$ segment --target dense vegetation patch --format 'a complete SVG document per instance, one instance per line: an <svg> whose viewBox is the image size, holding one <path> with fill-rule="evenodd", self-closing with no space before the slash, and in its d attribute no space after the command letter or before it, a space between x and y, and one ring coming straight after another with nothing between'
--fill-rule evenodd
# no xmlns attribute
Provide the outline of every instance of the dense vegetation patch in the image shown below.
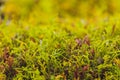
<svg viewBox="0 0 120 80"><path fill-rule="evenodd" d="M36 2L31 1L33 0L22 0L18 2L11 0L11 2L5 3L5 7L2 13L0 13L1 17L0 18L0 80L119 80L120 78L120 30L119 26L120 26L119 16L116 17L117 7L110 8L104 8L101 2L105 2L106 6L112 6L115 4L108 1L102 1L97 2L100 4L95 4L94 0L93 1L81 0L81 3L78 3L78 5L72 5L72 0L70 2L66 0L66 2L58 0L58 2L50 1L46 8L43 4L47 3L47 0L43 0ZM82 8L89 7L89 5L94 3L95 8L93 12L98 12L99 16L95 17L98 14L94 14L90 11L79 12L78 12L70 7L76 7L81 10L81 5L79 8L79 4L83 4ZM53 6L58 4L60 2L59 8L54 10ZM107 17L101 16L105 9L105 15L107 12ZM60 11L63 10L57 15L56 13ZM102 7L98 8L98 5L101 5ZM116 9L116 13L114 13L114 9ZM74 3L75 4L77 4L77 0ZM84 16L86 18L80 18ZM62 3L66 3L66 5ZM52 14L52 10L54 11ZM100 15L102 18L101 20Z"/></svg>

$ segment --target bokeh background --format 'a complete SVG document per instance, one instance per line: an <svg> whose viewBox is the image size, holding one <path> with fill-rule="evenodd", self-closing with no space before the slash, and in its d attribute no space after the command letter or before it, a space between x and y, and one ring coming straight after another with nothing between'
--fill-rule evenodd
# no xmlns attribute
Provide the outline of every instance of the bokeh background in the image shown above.
<svg viewBox="0 0 120 80"><path fill-rule="evenodd" d="M69 20L67 21L74 20L72 21L78 20L82 20L84 19L90 22L94 22L99 20L102 19L106 19L114 16L114 17L118 18L120 11L120 1L118 0L0 0L1 3L4 3L0 5L3 5L0 10L0 14L4 14L4 15L7 19L11 19L16 21L20 21L21 20L29 23L30 24L42 24L50 22L55 22L64 21L62 22Z"/></svg>

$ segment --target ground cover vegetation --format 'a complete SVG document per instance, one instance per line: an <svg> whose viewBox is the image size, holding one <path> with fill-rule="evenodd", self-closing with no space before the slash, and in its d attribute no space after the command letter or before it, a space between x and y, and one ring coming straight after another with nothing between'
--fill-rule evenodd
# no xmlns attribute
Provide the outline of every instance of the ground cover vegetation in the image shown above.
<svg viewBox="0 0 120 80"><path fill-rule="evenodd" d="M120 4L120 0L0 0L0 80L119 80L120 78L120 14L119 16L120 10L119 11Z"/></svg>

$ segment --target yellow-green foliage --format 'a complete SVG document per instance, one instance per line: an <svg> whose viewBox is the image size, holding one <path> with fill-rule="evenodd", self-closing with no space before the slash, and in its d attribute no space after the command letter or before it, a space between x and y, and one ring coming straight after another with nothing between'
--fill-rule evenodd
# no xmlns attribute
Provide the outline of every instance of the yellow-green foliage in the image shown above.
<svg viewBox="0 0 120 80"><path fill-rule="evenodd" d="M120 21L119 10L120 4L119 0L7 0L3 5L0 11L0 80L119 80L120 78L120 30L119 25L120 27Z"/></svg>

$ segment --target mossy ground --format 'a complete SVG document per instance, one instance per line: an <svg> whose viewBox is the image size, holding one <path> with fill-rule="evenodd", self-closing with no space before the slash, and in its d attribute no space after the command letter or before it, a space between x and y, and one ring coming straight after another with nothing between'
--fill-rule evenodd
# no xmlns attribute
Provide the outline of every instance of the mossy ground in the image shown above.
<svg viewBox="0 0 120 80"><path fill-rule="evenodd" d="M71 9L72 1L61 1L59 8L54 10L52 6L56 4L57 6L57 3L53 1L49 2L43 0L42 4L38 0L38 5L31 0L27 0L22 4L22 0L18 2L14 0L10 0L14 2L9 2L5 4L5 9L2 11L5 15L4 20L1 19L0 28L0 80L119 80L120 78L120 23L117 9L114 13L115 7L108 9L107 13L101 14L105 6L100 3L107 2L104 4L110 3L109 5L113 6L113 3L106 1L99 1L99 3L103 7L99 8L95 8L93 11L97 13L93 15L92 11L84 11L80 13L76 12L76 16L74 17L75 13L72 12L77 10ZM83 0L82 7L89 7L90 4L94 3L94 6L98 6L93 1L89 1L85 2ZM61 14L55 14L59 9L62 10ZM75 5L77 3L73 1ZM54 12L52 15L52 9ZM44 4L49 4L47 6ZM33 11L30 13L31 9ZM80 6L75 6L78 7ZM85 17L83 18L80 17Z"/></svg>

